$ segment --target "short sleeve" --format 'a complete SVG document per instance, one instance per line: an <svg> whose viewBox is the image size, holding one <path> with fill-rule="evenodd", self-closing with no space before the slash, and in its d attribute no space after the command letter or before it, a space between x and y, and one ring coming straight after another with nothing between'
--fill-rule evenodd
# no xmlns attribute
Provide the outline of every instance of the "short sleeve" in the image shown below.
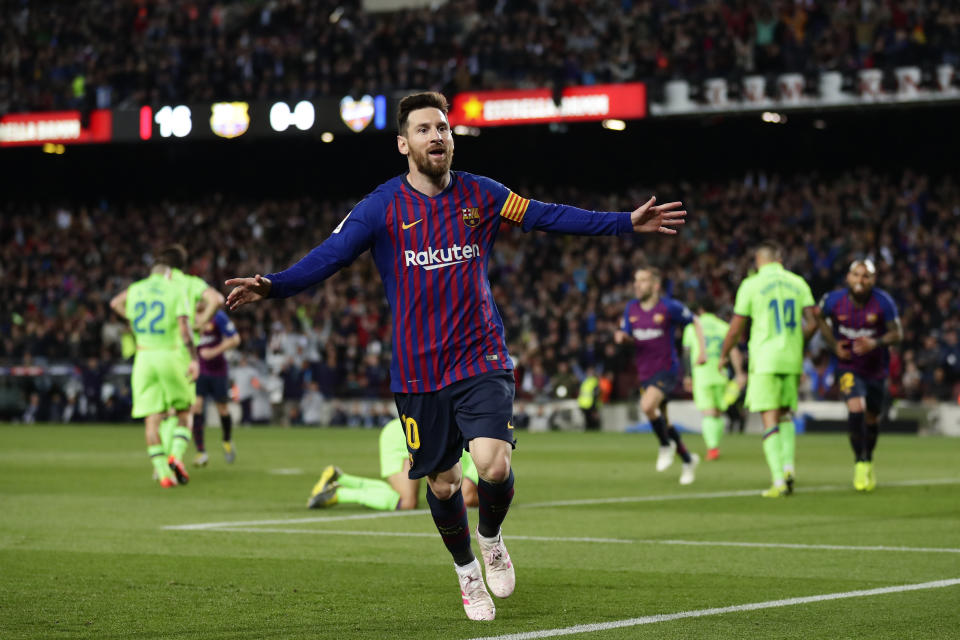
<svg viewBox="0 0 960 640"><path fill-rule="evenodd" d="M678 301L671 299L665 300L672 323L678 326L684 326L691 323L693 320L693 315L689 308Z"/></svg>
<svg viewBox="0 0 960 640"><path fill-rule="evenodd" d="M489 178L478 178L482 185L494 198L494 208L505 222L515 226L521 226L531 201L519 196L502 184Z"/></svg>
<svg viewBox="0 0 960 640"><path fill-rule="evenodd" d="M218 329L223 336L229 338L236 334L237 332L234 324L227 314L221 310L214 315L214 321Z"/></svg>
<svg viewBox="0 0 960 640"><path fill-rule="evenodd" d="M878 301L883 312L886 322L892 322L899 319L898 311L892 298L886 291L875 289Z"/></svg>
<svg viewBox="0 0 960 640"><path fill-rule="evenodd" d="M734 309L734 314L746 317L751 317L752 306L751 304L750 279L743 281L738 289L735 300Z"/></svg>
<svg viewBox="0 0 960 640"><path fill-rule="evenodd" d="M631 333L632 329L631 324L629 319L630 303L628 303L625 309L624 314L622 318L621 324L621 328L624 332Z"/></svg>
<svg viewBox="0 0 960 640"><path fill-rule="evenodd" d="M824 317L828 317L832 314L835 304L835 297L831 291L822 295L819 306Z"/></svg>

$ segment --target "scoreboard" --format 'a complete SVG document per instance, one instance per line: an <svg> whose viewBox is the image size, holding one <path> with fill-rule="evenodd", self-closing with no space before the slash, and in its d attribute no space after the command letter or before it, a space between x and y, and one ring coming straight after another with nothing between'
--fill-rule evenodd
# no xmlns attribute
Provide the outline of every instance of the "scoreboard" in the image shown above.
<svg viewBox="0 0 960 640"><path fill-rule="evenodd" d="M231 101L204 103L143 105L132 109L94 110L86 113L75 111L8 114L0 117L0 146L37 146L50 143L67 144L114 143L152 143L170 141L233 139L279 139L293 137L315 137L328 142L337 134L353 135L394 130L395 101L384 95L364 95L360 97L326 98L290 101Z"/></svg>

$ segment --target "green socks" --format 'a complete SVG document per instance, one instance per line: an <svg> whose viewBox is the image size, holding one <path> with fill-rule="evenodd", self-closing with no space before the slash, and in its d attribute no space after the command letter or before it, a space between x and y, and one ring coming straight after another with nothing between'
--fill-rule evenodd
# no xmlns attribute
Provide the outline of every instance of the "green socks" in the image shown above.
<svg viewBox="0 0 960 640"><path fill-rule="evenodd" d="M168 464L163 445L148 445L147 451L153 466L157 474L158 478L172 477L173 473Z"/></svg>
<svg viewBox="0 0 960 640"><path fill-rule="evenodd" d="M177 425L173 431L173 435L172 442L170 446L170 453L176 460L182 460L184 454L191 440L192 433L191 429Z"/></svg>
<svg viewBox="0 0 960 640"><path fill-rule="evenodd" d="M783 486L784 482L782 459L782 451L781 438L778 425L770 429L765 431L763 435L763 450L770 470L774 485Z"/></svg>
<svg viewBox="0 0 960 640"><path fill-rule="evenodd" d="M704 416L702 426L702 435L707 449L715 449L719 447L720 440L724 429L724 423L723 418L714 416Z"/></svg>
<svg viewBox="0 0 960 640"><path fill-rule="evenodd" d="M353 503L360 504L375 510L391 511L396 509L401 496L386 483L380 482L383 486L373 486L365 488L353 488L342 486L337 490L337 503Z"/></svg>
<svg viewBox="0 0 960 640"><path fill-rule="evenodd" d="M399 494L386 481L341 473L336 482L341 486L337 491L337 503L351 503L360 504L373 509L388 511L396 509L400 498Z"/></svg>
<svg viewBox="0 0 960 640"><path fill-rule="evenodd" d="M783 420L778 425L780 435L781 451L781 462L783 466L783 471L794 472L796 440L796 428L793 420Z"/></svg>
<svg viewBox="0 0 960 640"><path fill-rule="evenodd" d="M178 420L176 416L169 416L160 423L159 433L164 453L170 454L174 431L177 428Z"/></svg>

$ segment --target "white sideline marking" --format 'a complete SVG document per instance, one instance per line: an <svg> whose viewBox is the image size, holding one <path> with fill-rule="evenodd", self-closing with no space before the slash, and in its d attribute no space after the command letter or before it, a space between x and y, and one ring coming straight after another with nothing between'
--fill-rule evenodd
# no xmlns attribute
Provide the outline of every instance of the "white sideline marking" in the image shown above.
<svg viewBox="0 0 960 640"><path fill-rule="evenodd" d="M818 544L749 542L665 539L627 539L596 537L559 537L508 535L509 540L553 542L576 542L626 544L648 544L758 548L777 548L809 550L875 551L960 554L960 548L914 547L876 545L861 546ZM322 535L436 538L437 533L411 532L388 532L357 530L300 529L231 526L203 530L225 532L276 533Z"/></svg>
<svg viewBox="0 0 960 640"><path fill-rule="evenodd" d="M879 588L792 598L724 607L697 610L668 614L661 614L601 623L575 625L570 627L475 638L470 640L529 640L631 627L688 618L693 618L798 605L828 601L922 590L943 588L960 585L960 579L948 579L936 581Z"/></svg>
<svg viewBox="0 0 960 640"><path fill-rule="evenodd" d="M275 475L300 475L305 474L303 470L299 468L278 468L268 470L268 473Z"/></svg>
<svg viewBox="0 0 960 640"><path fill-rule="evenodd" d="M634 496L557 501L533 503L518 503L514 508L526 509L628 503L654 502L699 499L715 499L737 497L759 496L760 489L721 492L672 494L653 496ZM332 522L399 517L429 513L428 509L381 512L335 516L249 521L202 523L164 526L163 530L193 530L220 529L226 527L235 527ZM884 482L882 487L899 487L960 484L960 479L954 478ZM797 488L796 493L819 492L850 491L850 485L824 485L818 486Z"/></svg>

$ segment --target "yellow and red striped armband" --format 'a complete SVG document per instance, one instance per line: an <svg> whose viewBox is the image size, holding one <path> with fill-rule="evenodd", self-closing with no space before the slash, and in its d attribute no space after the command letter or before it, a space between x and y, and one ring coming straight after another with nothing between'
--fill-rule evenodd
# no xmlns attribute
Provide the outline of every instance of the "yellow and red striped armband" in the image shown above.
<svg viewBox="0 0 960 640"><path fill-rule="evenodd" d="M511 191L504 204L499 214L502 217L508 222L517 226L521 224L530 202L529 199L523 198L517 195Z"/></svg>

